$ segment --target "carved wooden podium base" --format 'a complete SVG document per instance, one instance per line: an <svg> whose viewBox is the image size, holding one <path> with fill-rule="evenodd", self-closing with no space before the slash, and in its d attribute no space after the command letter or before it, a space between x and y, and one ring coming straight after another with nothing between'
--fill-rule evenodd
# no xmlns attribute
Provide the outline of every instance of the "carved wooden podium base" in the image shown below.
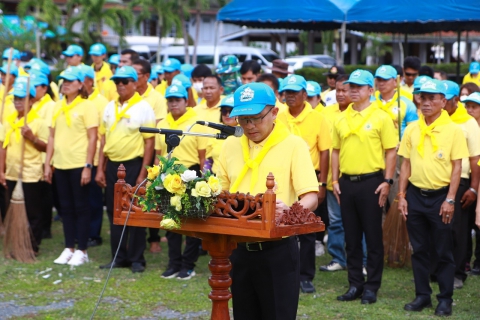
<svg viewBox="0 0 480 320"><path fill-rule="evenodd" d="M297 202L287 211L280 215L275 215L276 196L273 190L275 184L273 175L269 174L266 185L267 189L265 193L254 196L247 194L222 192L218 197L215 209L211 216L205 220L197 219L188 219L182 222L182 229L169 231L202 239L202 246L211 256L209 267L211 274L209 278L209 284L212 289L209 296L212 302L211 319L218 320L230 319L228 301L233 297L229 289L232 283L230 272L232 267L229 257L239 242L250 242L279 240L284 237L323 231L325 227L321 219L309 210L303 208ZM136 185L132 187L126 183L124 179L126 175L124 166L120 164L117 175L118 180L115 186L114 211L114 224L124 225ZM134 204L126 225L133 226L159 228L163 215L158 212L143 212L134 198ZM145 194L145 188L141 187L138 193L140 197ZM242 202L243 206L238 204Z"/></svg>

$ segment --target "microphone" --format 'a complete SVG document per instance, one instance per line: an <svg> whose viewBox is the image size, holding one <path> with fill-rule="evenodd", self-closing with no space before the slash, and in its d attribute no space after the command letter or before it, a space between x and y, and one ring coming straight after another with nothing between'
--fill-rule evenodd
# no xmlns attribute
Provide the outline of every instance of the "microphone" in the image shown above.
<svg viewBox="0 0 480 320"><path fill-rule="evenodd" d="M227 135L232 135L236 137L240 137L242 136L244 131L242 130L244 129L239 126L237 126L233 127L221 124L213 123L205 121L198 121L195 123L206 126L219 130L223 133Z"/></svg>

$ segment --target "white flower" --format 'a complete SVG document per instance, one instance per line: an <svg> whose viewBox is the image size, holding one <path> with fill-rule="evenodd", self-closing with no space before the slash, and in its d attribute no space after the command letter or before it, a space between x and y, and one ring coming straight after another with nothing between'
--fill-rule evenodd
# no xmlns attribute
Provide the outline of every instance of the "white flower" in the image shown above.
<svg viewBox="0 0 480 320"><path fill-rule="evenodd" d="M188 182L192 181L197 178L197 174L196 171L192 170L186 170L182 175L181 173L181 177L184 182Z"/></svg>
<svg viewBox="0 0 480 320"><path fill-rule="evenodd" d="M166 175L166 173L162 173L160 176L162 183L165 179Z"/></svg>

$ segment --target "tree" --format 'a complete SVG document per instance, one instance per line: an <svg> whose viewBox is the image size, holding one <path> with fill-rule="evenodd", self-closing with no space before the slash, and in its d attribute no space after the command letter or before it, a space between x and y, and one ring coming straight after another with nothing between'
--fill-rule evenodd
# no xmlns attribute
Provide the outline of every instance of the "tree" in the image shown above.
<svg viewBox="0 0 480 320"><path fill-rule="evenodd" d="M364 40L366 40L366 44L362 51L362 60L367 60L367 65L371 65L374 64L379 65L381 61L387 53L392 53L392 48L386 44L389 39L389 37L385 35L381 35L370 33L372 34L365 34Z"/></svg>

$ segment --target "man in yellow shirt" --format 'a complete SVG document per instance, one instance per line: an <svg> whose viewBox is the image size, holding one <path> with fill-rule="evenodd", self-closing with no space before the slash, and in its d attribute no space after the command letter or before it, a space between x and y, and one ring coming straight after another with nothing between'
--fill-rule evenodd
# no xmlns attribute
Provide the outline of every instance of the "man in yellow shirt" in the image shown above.
<svg viewBox="0 0 480 320"><path fill-rule="evenodd" d="M333 187L336 198L340 204L345 236L347 258L349 290L344 294L336 298L341 301L352 301L362 296L361 304L375 303L377 299L377 292L380 287L383 269L384 253L382 234L382 208L385 204L391 186L395 167L396 149L398 142L398 135L393 124L388 115L370 102L370 97L373 93L373 75L367 70L356 70L350 76L348 82L350 96L353 103L335 121L333 132L332 171ZM363 252L361 242L364 233L368 252L366 269L368 274L366 282L362 273L362 264Z"/></svg>
<svg viewBox="0 0 480 320"><path fill-rule="evenodd" d="M103 96L107 96L111 94L105 91L109 90L115 90L115 86L108 86L107 84L110 80L113 74L108 63L105 62L107 52L106 47L100 43L96 43L91 46L89 50L89 54L93 62L92 66L95 72L95 86Z"/></svg>
<svg viewBox="0 0 480 320"><path fill-rule="evenodd" d="M217 123L219 121L221 113L220 106L220 102L222 98L223 89L220 78L216 75L204 77L202 92L203 91L205 102L197 105L194 109L198 116L199 120ZM215 129L209 128L208 132L212 132L213 133L217 132Z"/></svg>
<svg viewBox="0 0 480 320"><path fill-rule="evenodd" d="M471 82L476 84L480 86L480 75L479 77L480 69L480 63L475 61L471 63L469 67L469 73L464 76L462 83L463 84Z"/></svg>
<svg viewBox="0 0 480 320"><path fill-rule="evenodd" d="M421 67L421 62L419 58L414 56L409 56L404 59L403 67L404 75L403 81L401 85L401 89L411 93L415 90L414 89L413 85L415 80L419 75L419 71Z"/></svg>
<svg viewBox="0 0 480 320"><path fill-rule="evenodd" d="M330 129L328 123L319 113L314 111L312 107L307 101L307 82L302 76L296 75L290 75L284 79L286 84L283 88L285 95L288 109L278 115L277 120L283 123L291 133L302 138L307 144L309 148L310 157L316 172L319 183L318 201L319 205L315 213L326 220L327 216L326 205L321 207L325 210L320 210L320 205L325 201L329 160L329 151L331 144ZM315 243L317 237L316 233L298 235L300 243L300 287L303 293L311 293L316 292L312 282L315 275Z"/></svg>
<svg viewBox="0 0 480 320"><path fill-rule="evenodd" d="M275 106L276 97L270 87L263 83L251 83L239 87L234 93L234 107L230 116L235 118L244 131L242 138L230 138L226 140L220 156L220 171L219 176L223 190L254 194L265 192L265 179L270 171L274 176L277 187L275 192L277 197L276 212L281 213L300 198L300 205L314 211L317 206L318 184L306 144L300 137L290 134L281 122L275 122L278 110ZM297 242L293 236L277 241L267 242L239 243L230 258L232 266L231 276L233 281L231 288L233 297L233 312L235 319L261 319L267 317L278 319L296 319L299 294L299 254ZM244 159L250 159L255 165L251 167Z"/></svg>
<svg viewBox="0 0 480 320"><path fill-rule="evenodd" d="M69 45L66 50L61 53L65 56L65 59L68 66L78 66L83 63L82 62L83 57L84 53L83 48L77 45Z"/></svg>
<svg viewBox="0 0 480 320"><path fill-rule="evenodd" d="M433 79L424 83L414 94L420 94L422 102L421 110L422 114L419 120L407 128L399 149L399 154L404 157L401 170L398 199L399 197L398 209L405 216L410 242L413 248L412 265L415 284L415 300L405 305L404 309L408 311L420 311L432 305L430 296L432 292L429 282L429 273L431 264L430 253L432 244L438 256L439 260L436 271L440 292L437 296L439 303L435 311L435 315L442 316L449 316L452 312L452 300L455 269L453 254L452 221L454 214L455 197L460 182L462 167L461 163L463 158L468 158L469 154L465 139L460 127L454 123L443 109L446 104L444 83Z"/></svg>
<svg viewBox="0 0 480 320"><path fill-rule="evenodd" d="M155 116L151 107L136 91L136 85L138 78L136 70L130 66L123 66L117 70L112 79L116 84L119 97L119 101L112 101L106 106L100 127L100 132L102 136L98 168L106 168L106 171L98 170L95 180L102 187L106 187L105 193L107 208L107 212L110 222L112 260L115 255L118 246L120 246L116 260L99 267L102 268L131 267L132 272L144 272L146 264L144 253L146 242L145 228L135 227L127 227L125 234L120 242L123 226L113 225L113 211L114 187L117 180L117 171L120 164L124 165L126 169L126 182L133 186L142 182L147 176L146 166L150 164L153 156L154 148L154 135L138 132L138 127L155 127Z"/></svg>

